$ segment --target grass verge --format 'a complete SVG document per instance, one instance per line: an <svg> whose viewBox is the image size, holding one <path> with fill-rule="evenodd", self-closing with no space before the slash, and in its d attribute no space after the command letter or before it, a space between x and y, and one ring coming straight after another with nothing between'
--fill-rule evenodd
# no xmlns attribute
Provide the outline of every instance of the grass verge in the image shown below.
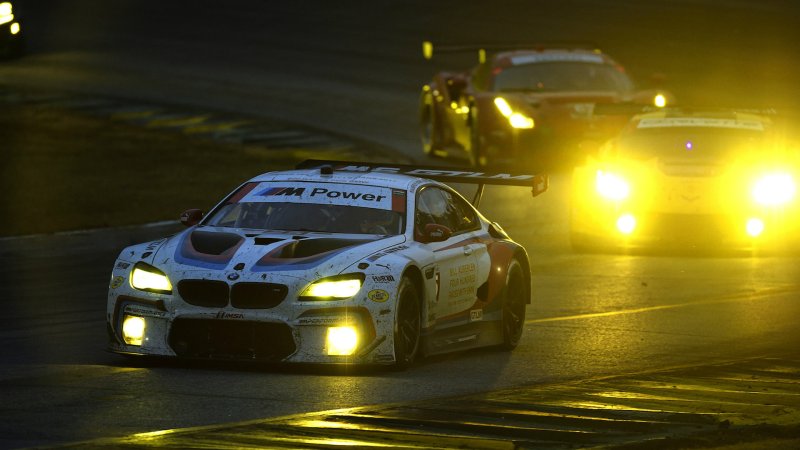
<svg viewBox="0 0 800 450"><path fill-rule="evenodd" d="M166 220L176 220L182 211L195 207L207 210L219 199L246 179L265 171L289 168L305 156L302 149L276 151L261 147L226 143L191 136L174 131L164 131L82 114L72 110L36 105L15 105L0 108L0 133L4 143L0 181L3 195L0 204L0 236L22 235L137 224Z"/></svg>

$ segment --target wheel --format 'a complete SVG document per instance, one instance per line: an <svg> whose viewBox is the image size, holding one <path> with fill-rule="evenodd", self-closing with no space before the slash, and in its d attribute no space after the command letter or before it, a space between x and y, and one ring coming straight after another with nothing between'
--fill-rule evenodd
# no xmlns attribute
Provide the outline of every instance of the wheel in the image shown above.
<svg viewBox="0 0 800 450"><path fill-rule="evenodd" d="M407 277L403 277L398 288L396 313L394 329L395 367L401 369L409 367L417 357L421 346L421 310L419 294L411 279Z"/></svg>
<svg viewBox="0 0 800 450"><path fill-rule="evenodd" d="M526 305L527 300L526 296L528 288L525 285L525 279L521 266L517 260L512 260L507 273L507 279L503 298L502 313L502 321L503 343L500 345L502 350L510 351L518 346L524 328Z"/></svg>

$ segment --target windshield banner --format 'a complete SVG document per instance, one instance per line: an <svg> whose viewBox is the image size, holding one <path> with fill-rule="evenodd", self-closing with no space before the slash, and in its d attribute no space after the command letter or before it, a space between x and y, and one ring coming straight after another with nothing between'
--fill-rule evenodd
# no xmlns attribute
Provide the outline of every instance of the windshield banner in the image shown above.
<svg viewBox="0 0 800 450"><path fill-rule="evenodd" d="M264 182L259 184L239 201L244 202L280 202L339 205L353 206L392 210L392 189L383 187L343 184L321 183L275 182Z"/></svg>

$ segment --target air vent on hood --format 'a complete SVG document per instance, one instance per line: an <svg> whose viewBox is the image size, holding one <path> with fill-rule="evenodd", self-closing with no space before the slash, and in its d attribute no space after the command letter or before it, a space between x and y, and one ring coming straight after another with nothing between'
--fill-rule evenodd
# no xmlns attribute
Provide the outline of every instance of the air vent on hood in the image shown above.
<svg viewBox="0 0 800 450"><path fill-rule="evenodd" d="M243 237L237 234L220 232L214 232L194 230L190 237L192 246L194 250L202 254L213 255L220 255L226 251L234 247L242 241Z"/></svg>

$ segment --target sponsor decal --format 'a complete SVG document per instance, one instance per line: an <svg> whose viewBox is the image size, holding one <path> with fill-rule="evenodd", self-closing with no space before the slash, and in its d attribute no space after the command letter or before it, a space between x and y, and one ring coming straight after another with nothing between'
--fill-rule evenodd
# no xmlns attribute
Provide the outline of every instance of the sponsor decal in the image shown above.
<svg viewBox="0 0 800 450"><path fill-rule="evenodd" d="M375 302L382 303L388 300L389 294L387 291L379 289L369 291L367 296L371 301Z"/></svg>
<svg viewBox="0 0 800 450"><path fill-rule="evenodd" d="M143 317L164 318L167 313L162 311L156 311L144 308L134 305L129 305L124 308L124 312L127 313Z"/></svg>
<svg viewBox="0 0 800 450"><path fill-rule="evenodd" d="M722 128L745 129L749 130L762 131L764 128L762 121L752 120L742 120L714 118L647 118L639 121L637 128L685 127L707 127Z"/></svg>
<svg viewBox="0 0 800 450"><path fill-rule="evenodd" d="M129 268L130 267L130 263L120 261L120 262L117 263L115 267L116 269L120 269L124 270Z"/></svg>
<svg viewBox="0 0 800 450"><path fill-rule="evenodd" d="M112 289L116 289L122 285L125 279L124 277L120 276L117 276L113 277L110 283L110 288Z"/></svg>
<svg viewBox="0 0 800 450"><path fill-rule="evenodd" d="M373 357L373 361L377 363L390 362L394 361L395 359L393 355L387 355L377 354Z"/></svg>
<svg viewBox="0 0 800 450"><path fill-rule="evenodd" d="M296 323L300 325L325 326L340 325L349 323L350 321L347 317L335 316L318 316L316 317L303 317L298 319Z"/></svg>
<svg viewBox="0 0 800 450"><path fill-rule="evenodd" d="M151 252L157 249L160 245L166 241L166 239L159 239L161 240L154 241L150 243L146 246L146 251L150 251Z"/></svg>
<svg viewBox="0 0 800 450"><path fill-rule="evenodd" d="M395 281L395 278L391 275L373 275L372 278L373 282L378 283L390 283Z"/></svg>
<svg viewBox="0 0 800 450"><path fill-rule="evenodd" d="M243 319L245 318L244 314L240 313L231 313L223 311L221 311L216 314L215 318L218 319Z"/></svg>
<svg viewBox="0 0 800 450"><path fill-rule="evenodd" d="M389 210L400 207L403 212L405 203L394 200L394 194L392 189L378 186L346 184L322 183L297 183L291 186L282 185L272 182L263 182L257 188L244 197L241 201L246 202L283 202L359 206Z"/></svg>
<svg viewBox="0 0 800 450"><path fill-rule="evenodd" d="M470 322L479 321L483 320L483 312L482 308L477 310L470 310Z"/></svg>
<svg viewBox="0 0 800 450"><path fill-rule="evenodd" d="M406 245L397 245L399 246L392 247L377 253L367 258L367 261L373 262L387 255L400 251L410 248Z"/></svg>

